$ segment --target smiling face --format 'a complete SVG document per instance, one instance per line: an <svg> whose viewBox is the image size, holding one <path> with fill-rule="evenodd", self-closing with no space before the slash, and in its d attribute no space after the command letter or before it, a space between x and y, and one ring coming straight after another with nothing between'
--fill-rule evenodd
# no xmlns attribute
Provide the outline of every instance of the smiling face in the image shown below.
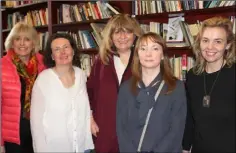
<svg viewBox="0 0 236 153"><path fill-rule="evenodd" d="M20 32L13 40L12 47L17 55L21 57L29 57L32 51L33 51L34 45L33 41L32 40L26 33L22 32Z"/></svg>
<svg viewBox="0 0 236 153"><path fill-rule="evenodd" d="M120 29L115 29L115 30L112 35L112 40L118 52L122 52L129 51L131 47L133 44L135 37L134 33L124 28L118 28Z"/></svg>
<svg viewBox="0 0 236 153"><path fill-rule="evenodd" d="M227 36L226 32L223 28L217 27L208 27L204 29L201 40L200 41L200 47L203 58L207 61L207 63L213 64L222 63L225 51L225 50L230 48L230 44L227 44Z"/></svg>
<svg viewBox="0 0 236 153"><path fill-rule="evenodd" d="M64 38L58 38L54 40L53 40L51 44L52 53L52 57L55 61L55 64L58 65L72 65L73 55L74 57L74 52L70 43L69 40L68 40Z"/></svg>
<svg viewBox="0 0 236 153"><path fill-rule="evenodd" d="M138 49L138 55L142 68L149 69L160 69L160 65L161 61L164 57L163 56L163 47L159 44L153 41L150 38L146 38L148 39L142 41Z"/></svg>

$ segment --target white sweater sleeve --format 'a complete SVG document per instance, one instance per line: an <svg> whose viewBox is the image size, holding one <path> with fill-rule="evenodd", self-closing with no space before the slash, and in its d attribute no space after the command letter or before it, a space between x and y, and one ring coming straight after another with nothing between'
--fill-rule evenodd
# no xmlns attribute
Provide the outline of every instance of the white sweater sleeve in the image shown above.
<svg viewBox="0 0 236 153"><path fill-rule="evenodd" d="M88 149L94 149L94 146L92 138L91 127L90 129L91 123L91 111L89 101L87 90L86 83L87 79L85 74L83 74L82 76L82 80L83 84L82 82L83 85L81 86L82 88L82 92L81 94L85 95L86 109L86 128L87 126L86 130L85 147L86 151Z"/></svg>
<svg viewBox="0 0 236 153"><path fill-rule="evenodd" d="M43 122L43 118L45 110L45 105L44 96L37 80L36 81L32 90L31 109L30 116L31 130L33 142L33 146L34 152L46 152L47 150L46 136L44 130Z"/></svg>

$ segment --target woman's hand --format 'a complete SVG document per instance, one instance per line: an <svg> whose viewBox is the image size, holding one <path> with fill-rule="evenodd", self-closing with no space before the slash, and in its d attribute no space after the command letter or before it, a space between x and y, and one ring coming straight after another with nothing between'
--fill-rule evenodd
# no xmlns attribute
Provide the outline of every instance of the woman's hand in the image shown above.
<svg viewBox="0 0 236 153"><path fill-rule="evenodd" d="M191 151L183 150L182 149L182 153L191 153Z"/></svg>
<svg viewBox="0 0 236 153"><path fill-rule="evenodd" d="M5 149L4 146L1 146L0 153L5 153Z"/></svg>
<svg viewBox="0 0 236 153"><path fill-rule="evenodd" d="M99 132L99 128L92 115L91 116L91 131L94 136L97 137L97 133Z"/></svg>

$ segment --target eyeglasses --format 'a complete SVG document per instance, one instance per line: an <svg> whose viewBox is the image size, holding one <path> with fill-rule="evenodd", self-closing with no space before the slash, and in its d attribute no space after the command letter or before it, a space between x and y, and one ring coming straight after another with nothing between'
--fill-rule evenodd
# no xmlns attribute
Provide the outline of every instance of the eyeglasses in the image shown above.
<svg viewBox="0 0 236 153"><path fill-rule="evenodd" d="M65 45L61 47L59 47L51 48L53 52L58 53L62 50L64 51L68 51L72 48L71 47L70 45Z"/></svg>

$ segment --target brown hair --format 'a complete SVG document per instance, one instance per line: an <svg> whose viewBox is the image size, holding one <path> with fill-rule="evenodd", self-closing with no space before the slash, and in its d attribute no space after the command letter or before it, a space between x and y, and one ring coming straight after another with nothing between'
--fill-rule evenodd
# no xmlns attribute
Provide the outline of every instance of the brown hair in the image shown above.
<svg viewBox="0 0 236 153"><path fill-rule="evenodd" d="M231 67L234 62L235 64L235 36L233 33L232 28L233 30L233 25L231 21L229 19L221 17L214 17L203 21L202 25L196 38L193 50L194 53L196 58L195 67L194 65L193 72L198 75L202 73L203 72L206 65L206 61L202 56L200 45L201 40L204 30L208 27L218 27L222 28L226 31L227 37L227 44L231 44L230 48L225 51L224 58L226 61L226 65L229 67Z"/></svg>
<svg viewBox="0 0 236 153"><path fill-rule="evenodd" d="M167 55L167 47L163 38L157 34L152 32L147 32L149 33L144 34L137 40L134 52L133 59L132 68L131 68L133 77L132 75L131 91L135 94L137 94L137 88L138 82L140 82L142 78L141 64L140 63L138 55L138 51L142 43L148 40L149 39L154 42L157 43L162 46L164 59L161 61L160 66L160 72L162 75L163 80L164 80L167 85L168 88L166 93L168 94L169 93L173 91L176 85L176 82L177 78L173 75L169 60L168 56Z"/></svg>
<svg viewBox="0 0 236 153"><path fill-rule="evenodd" d="M81 67L80 58L80 50L78 48L74 39L70 34L66 33L55 33L53 34L48 38L44 53L44 63L47 67L48 68L54 67L56 65L55 60L52 59L52 50L51 45L53 41L59 38L63 38L69 41L70 44L73 50L74 54L72 61L72 65L74 66Z"/></svg>
<svg viewBox="0 0 236 153"><path fill-rule="evenodd" d="M116 14L118 15L114 15L108 22L105 27L103 31L103 39L100 46L99 50L99 54L101 59L103 63L107 65L109 61L109 57L113 54L116 54L112 48L113 47L112 36L113 32L117 29L124 28L133 33L134 33L134 35L139 37L142 33L142 30L139 24L135 18L130 17L130 15L128 14Z"/></svg>

